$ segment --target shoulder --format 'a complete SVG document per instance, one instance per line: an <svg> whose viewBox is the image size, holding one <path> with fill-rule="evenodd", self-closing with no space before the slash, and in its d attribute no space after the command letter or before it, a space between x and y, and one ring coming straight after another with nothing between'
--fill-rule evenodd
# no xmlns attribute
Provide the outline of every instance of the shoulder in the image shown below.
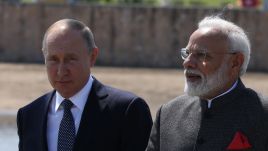
<svg viewBox="0 0 268 151"><path fill-rule="evenodd" d="M246 100L248 100L243 102L248 103L250 102L257 105L259 104L264 107L268 108L268 97L264 95L259 92L253 91L255 90L248 88L246 88L242 91L240 91L239 96L240 99Z"/></svg>
<svg viewBox="0 0 268 151"><path fill-rule="evenodd" d="M189 96L185 94L180 96L179 96L175 98L167 103L162 105L159 110L158 112L158 116L161 116L163 119L164 117L168 118L176 116L177 114L181 114L187 110L189 111L193 110L193 111L199 108L200 106L200 102L198 97Z"/></svg>
<svg viewBox="0 0 268 151"><path fill-rule="evenodd" d="M262 95L261 93L257 92L254 90L250 88L247 88L243 83L241 80L240 78L237 86L234 91L235 91L236 95L235 95L237 99L243 100L247 100L246 101L242 101L247 104L248 103L259 104L257 103L255 102L262 102L260 103L264 102L263 103L267 102L267 96Z"/></svg>
<svg viewBox="0 0 268 151"><path fill-rule="evenodd" d="M256 92L258 97L264 105L268 105L268 96L261 94L263 93Z"/></svg>
<svg viewBox="0 0 268 151"><path fill-rule="evenodd" d="M199 98L197 97L189 96L185 94L180 96L179 96L173 99L167 103L162 105L162 110L167 110L171 111L173 110L177 110L181 108L186 108L184 107L190 106L194 104L199 103Z"/></svg>
<svg viewBox="0 0 268 151"><path fill-rule="evenodd" d="M32 101L32 102L19 109L20 112L25 111L39 110L44 108L45 105L49 103L49 101L53 95L54 95L55 91L50 91L52 92L49 92Z"/></svg>
<svg viewBox="0 0 268 151"><path fill-rule="evenodd" d="M123 90L116 88L103 84L96 79L95 78L93 84L92 89L92 93L96 94L97 97L99 102L103 105L108 105L111 110L116 111L122 112L129 111L129 109L144 110L148 110L148 106L146 102L142 98L131 92Z"/></svg>
<svg viewBox="0 0 268 151"><path fill-rule="evenodd" d="M260 101L265 112L268 114L268 96L262 94L257 92L257 95Z"/></svg>
<svg viewBox="0 0 268 151"><path fill-rule="evenodd" d="M139 122L143 121L142 123L145 124L151 125L152 122L150 110L148 105L145 100L138 96L130 92L123 90L122 90L108 86L104 86L107 96L104 98L99 100L100 104L104 105L104 103L106 107L108 107L106 111L110 111L108 112L114 119L118 119L125 123L132 123L133 121L137 121L138 123L135 124L139 124ZM129 128L133 126L132 124Z"/></svg>
<svg viewBox="0 0 268 151"><path fill-rule="evenodd" d="M135 94L131 92L124 90L116 88L110 86L104 85L108 95L111 97L115 97L119 99L132 99L137 98L139 97Z"/></svg>
<svg viewBox="0 0 268 151"><path fill-rule="evenodd" d="M246 88L239 92L239 93L236 98L242 101L239 101L240 108L245 111L248 115L250 117L253 115L254 118L266 118L264 119L268 120L268 97L264 95L249 88Z"/></svg>
<svg viewBox="0 0 268 151"><path fill-rule="evenodd" d="M138 98L138 96L133 93L123 90L116 88L103 84L100 82L94 77L94 79L91 92L96 94L100 99L102 98L106 98L120 100L126 100Z"/></svg>
<svg viewBox="0 0 268 151"><path fill-rule="evenodd" d="M146 104L145 100L133 93L128 91L123 90L109 86L105 86L105 88L107 92L108 96L107 95L107 100L109 100L110 106L111 104L114 108L115 106L120 107L124 106L126 107L130 106L141 107L146 106L147 108L147 102Z"/></svg>

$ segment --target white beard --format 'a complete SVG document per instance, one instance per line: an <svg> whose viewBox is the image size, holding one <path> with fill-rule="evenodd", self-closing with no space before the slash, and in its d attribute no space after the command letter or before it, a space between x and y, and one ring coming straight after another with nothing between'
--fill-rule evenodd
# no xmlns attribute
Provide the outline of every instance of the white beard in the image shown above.
<svg viewBox="0 0 268 151"><path fill-rule="evenodd" d="M219 69L214 73L210 75L206 76L203 74L198 70L190 69L186 69L184 70L184 74L189 73L197 74L197 75L201 76L201 80L194 82L187 81L186 76L185 79L185 83L184 92L191 96L204 96L210 93L214 90L218 90L219 88L223 87L224 84L227 83L228 80L226 72L227 70L227 65L223 63Z"/></svg>

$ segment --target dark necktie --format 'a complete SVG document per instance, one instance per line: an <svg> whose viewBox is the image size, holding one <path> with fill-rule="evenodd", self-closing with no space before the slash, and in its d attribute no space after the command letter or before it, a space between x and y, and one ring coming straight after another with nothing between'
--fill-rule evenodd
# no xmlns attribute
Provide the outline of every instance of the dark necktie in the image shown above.
<svg viewBox="0 0 268 151"><path fill-rule="evenodd" d="M75 126L73 117L71 112L71 108L73 105L73 103L69 100L65 99L61 104L61 105L64 109L64 112L63 117L60 124L58 136L58 144L57 151L72 151L73 146L75 141Z"/></svg>

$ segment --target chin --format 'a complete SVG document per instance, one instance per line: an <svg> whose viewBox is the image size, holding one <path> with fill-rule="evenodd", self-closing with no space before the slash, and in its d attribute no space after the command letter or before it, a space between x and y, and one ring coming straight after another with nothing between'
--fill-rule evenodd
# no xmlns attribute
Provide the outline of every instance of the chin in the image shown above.
<svg viewBox="0 0 268 151"><path fill-rule="evenodd" d="M197 82L191 83L193 82L186 82L184 89L184 91L187 95L192 96L200 96L198 97L206 95L208 92L208 90L204 85L196 83Z"/></svg>

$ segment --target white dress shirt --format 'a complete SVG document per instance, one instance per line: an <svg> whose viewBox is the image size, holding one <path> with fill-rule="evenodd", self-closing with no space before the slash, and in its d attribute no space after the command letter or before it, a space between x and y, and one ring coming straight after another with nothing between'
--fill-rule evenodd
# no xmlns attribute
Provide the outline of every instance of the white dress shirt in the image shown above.
<svg viewBox="0 0 268 151"><path fill-rule="evenodd" d="M211 108L211 104L213 100L228 93L234 89L237 85L238 81L236 81L230 89L229 89L225 92L209 100L207 100L208 102L208 108Z"/></svg>
<svg viewBox="0 0 268 151"><path fill-rule="evenodd" d="M54 95L49 107L47 123L47 135L48 151L57 151L58 133L61 120L63 116L63 107L61 106L60 105L64 99L56 90L56 94ZM76 135L78 130L82 114L86 103L88 98L88 96L92 86L93 80L92 76L90 76L88 81L86 85L77 93L73 96L65 99L69 99L74 104L71 110L74 120L75 123Z"/></svg>

